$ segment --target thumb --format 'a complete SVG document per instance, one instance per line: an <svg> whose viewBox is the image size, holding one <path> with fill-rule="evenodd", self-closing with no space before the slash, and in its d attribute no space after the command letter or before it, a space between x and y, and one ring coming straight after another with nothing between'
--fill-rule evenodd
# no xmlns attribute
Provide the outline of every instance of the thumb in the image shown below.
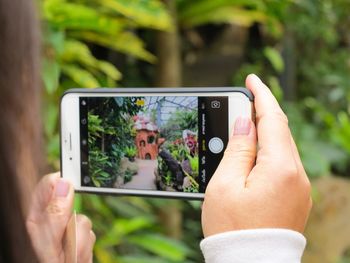
<svg viewBox="0 0 350 263"><path fill-rule="evenodd" d="M64 232L65 228L70 217L72 213L73 201L74 195L74 191L72 185L68 181L64 179L59 177L59 174L51 174L44 177L39 183L35 190L32 205L30 209L29 216L29 221L38 225L52 227L52 231L58 233Z"/></svg>
<svg viewBox="0 0 350 263"><path fill-rule="evenodd" d="M237 186L241 187L245 187L246 180L253 167L255 163L256 155L256 146L257 142L256 135L256 131L254 123L248 118L239 117L235 122L234 126L233 133L229 141L223 157L217 170L214 176L217 174L217 177L227 182L231 181Z"/></svg>
<svg viewBox="0 0 350 263"><path fill-rule="evenodd" d="M33 246L42 262L49 262L50 259L62 257L62 241L67 224L70 217L73 204L74 191L72 185L67 181L59 177L59 173L44 176L38 184L33 194L33 197L26 223L27 229L32 241Z"/></svg>
<svg viewBox="0 0 350 263"><path fill-rule="evenodd" d="M59 220L68 221L72 213L73 199L74 194L72 185L68 181L61 178L58 178L55 183L55 184L51 198L45 210L47 216L52 218L52 220Z"/></svg>

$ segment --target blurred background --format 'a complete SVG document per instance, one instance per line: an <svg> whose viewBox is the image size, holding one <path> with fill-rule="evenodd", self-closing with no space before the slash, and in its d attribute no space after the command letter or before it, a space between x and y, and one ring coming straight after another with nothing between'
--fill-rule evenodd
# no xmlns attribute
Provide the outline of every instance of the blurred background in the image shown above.
<svg viewBox="0 0 350 263"><path fill-rule="evenodd" d="M59 170L59 99L64 91L73 87L117 87L220 86L242 86L247 73L256 73L267 83L287 114L307 172L312 181L314 206L306 232L309 243L302 262L350 263L350 42L350 0L191 0L38 0L42 27L42 77L44 85L43 111L48 170ZM97 237L94 262L108 263L113 262L130 263L203 262L199 247L202 236L200 221L200 201L167 200L133 197L96 196L84 194L77 195L75 206L77 211L85 213L92 219Z"/></svg>

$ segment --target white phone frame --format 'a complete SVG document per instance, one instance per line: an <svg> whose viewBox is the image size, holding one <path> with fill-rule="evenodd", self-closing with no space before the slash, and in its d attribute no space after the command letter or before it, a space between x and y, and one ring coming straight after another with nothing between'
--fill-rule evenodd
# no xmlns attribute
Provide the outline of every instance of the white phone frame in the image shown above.
<svg viewBox="0 0 350 263"><path fill-rule="evenodd" d="M60 112L60 132L61 140L60 144L61 150L61 176L72 182L74 187L77 192L84 192L106 194L118 194L129 195L161 197L196 199L204 199L204 193L174 192L158 190L125 189L115 188L91 187L81 186L80 124L79 97L111 97L142 96L205 96L209 97L214 96L229 96L229 117L228 121L229 125L229 135L231 135L233 124L238 116L253 118L253 109L252 96L247 96L251 93L242 88L221 88L226 91L220 91L220 88L192 88L193 92L159 92L155 93L153 88L153 92L141 92L137 93L133 92L127 93L128 89L115 89L115 92L110 90L105 93L106 89L97 89L89 91L85 89L75 89L64 94L61 99ZM187 88L178 88L176 89L180 91ZM137 89L142 91L148 89ZM211 90L207 93L205 90Z"/></svg>

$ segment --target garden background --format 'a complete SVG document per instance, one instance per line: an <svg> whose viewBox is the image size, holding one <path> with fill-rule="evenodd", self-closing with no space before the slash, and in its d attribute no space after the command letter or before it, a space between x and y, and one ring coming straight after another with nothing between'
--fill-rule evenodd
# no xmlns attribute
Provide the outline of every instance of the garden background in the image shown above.
<svg viewBox="0 0 350 263"><path fill-rule="evenodd" d="M43 111L48 165L52 171L59 169L59 135L58 112L59 98L66 89L73 87L116 87L221 86L242 86L246 75L253 72L259 75L269 86L283 107L287 114L306 169L313 185L314 206L306 233L308 245L303 262L350 263L350 44L350 2L346 0L191 0L38 0L43 34L42 76L44 87ZM97 238L94 262L119 262L124 263L203 262L198 243L202 238L200 220L200 203L196 201L150 199L150 198L83 195L76 194L75 208L92 219Z"/></svg>

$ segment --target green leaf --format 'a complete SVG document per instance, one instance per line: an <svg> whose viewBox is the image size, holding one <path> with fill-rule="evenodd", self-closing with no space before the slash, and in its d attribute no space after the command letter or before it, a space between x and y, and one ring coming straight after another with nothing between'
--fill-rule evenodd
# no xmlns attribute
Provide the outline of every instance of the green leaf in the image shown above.
<svg viewBox="0 0 350 263"><path fill-rule="evenodd" d="M64 48L65 36L65 32L61 30L54 30L49 23L44 29L44 34L43 38L45 49L45 55L52 59L57 55L61 54L63 52ZM52 50L46 50L51 48L53 48L53 52Z"/></svg>
<svg viewBox="0 0 350 263"><path fill-rule="evenodd" d="M77 62L83 66L87 68L92 68L97 70L103 73L110 78L114 80L118 80L121 78L121 74L114 66L114 65L108 62L96 59L91 53L87 45L79 41L75 40L66 40L64 47L64 52L60 58L63 62L68 63L72 63Z"/></svg>
<svg viewBox="0 0 350 263"><path fill-rule="evenodd" d="M125 22L122 20L102 15L97 10L92 8L87 5L83 5L79 4L63 2L56 0L46 0L44 3L44 18L48 20L51 25L62 29L86 30L90 30L101 33L114 35L121 31L125 26Z"/></svg>
<svg viewBox="0 0 350 263"><path fill-rule="evenodd" d="M201 15L190 17L183 21L183 24L187 27L199 26L204 24L213 23L227 23L236 24L242 26L247 27L251 26L254 22L259 22L264 23L267 19L266 15L263 12L255 10L248 10L238 7L222 7L214 11L210 11Z"/></svg>
<svg viewBox="0 0 350 263"><path fill-rule="evenodd" d="M111 36L107 35L97 34L93 32L76 32L71 34L72 36L94 43L122 52L127 54L132 55L149 62L153 64L156 60L156 57L146 50L145 50L143 41L134 34L130 32L124 32L117 36Z"/></svg>
<svg viewBox="0 0 350 263"><path fill-rule="evenodd" d="M99 174L101 176L107 178L111 176L109 173L102 171L100 171Z"/></svg>
<svg viewBox="0 0 350 263"><path fill-rule="evenodd" d="M60 150L59 141L59 136L60 135L56 134L52 136L51 136L47 146L47 152L49 163L53 165L56 169L56 162L59 158L59 148Z"/></svg>
<svg viewBox="0 0 350 263"><path fill-rule="evenodd" d="M272 76L268 78L268 83L271 90L273 94L277 100L277 101L281 103L283 99L283 91L279 83L279 79L278 81L277 77Z"/></svg>
<svg viewBox="0 0 350 263"><path fill-rule="evenodd" d="M81 87L88 88L94 88L99 87L99 83L97 80L90 72L86 71L75 65L69 64L67 64L62 66L62 72L68 76Z"/></svg>
<svg viewBox="0 0 350 263"><path fill-rule="evenodd" d="M46 109L44 113L45 125L44 124L45 136L47 136L49 138L57 133L57 121L59 114L59 110L57 106L57 105L49 103L46 105Z"/></svg>
<svg viewBox="0 0 350 263"><path fill-rule="evenodd" d="M137 217L139 218L125 219L120 219L116 220L115 225L115 227L118 231L120 233L125 236L125 235L136 232L136 231L148 228L152 226L152 220L149 219L151 218L145 217Z"/></svg>
<svg viewBox="0 0 350 263"><path fill-rule="evenodd" d="M97 64L97 68L107 75L109 77L113 79L114 80L120 80L122 76L122 75L118 69L112 64L106 61L101 61L100 59Z"/></svg>
<svg viewBox="0 0 350 263"><path fill-rule="evenodd" d="M139 25L144 27L157 29L160 30L171 30L173 26L172 25L171 17L168 13L166 8L162 2L158 0L150 0L146 1L142 0L136 0L132 1L128 0L99 0L100 4L107 8L116 12L134 21Z"/></svg>
<svg viewBox="0 0 350 263"><path fill-rule="evenodd" d="M131 236L126 239L131 243L137 245L157 255L173 261L183 262L188 252L189 252L187 248L179 242L165 237L160 235L154 234L142 234L144 235Z"/></svg>
<svg viewBox="0 0 350 263"><path fill-rule="evenodd" d="M261 6L260 1L252 0L214 0L216 1L208 0L185 1L178 1L178 7L179 17L181 21L188 18L198 16L211 12L217 12L215 11L224 7L240 7L244 6L252 9L256 9L257 7Z"/></svg>
<svg viewBox="0 0 350 263"><path fill-rule="evenodd" d="M265 47L263 52L265 56L271 64L274 69L275 70L279 73L283 72L284 68L284 62L282 57L278 50L274 48L269 47Z"/></svg>
<svg viewBox="0 0 350 263"><path fill-rule="evenodd" d="M81 194L77 193L75 193L74 200L74 211L76 211L76 213L81 213L82 211L83 206L82 205L82 198Z"/></svg>
<svg viewBox="0 0 350 263"><path fill-rule="evenodd" d="M139 218L125 219L116 219L113 223L113 225L108 233L102 238L98 241L99 245L104 246L112 246L120 244L122 239L127 238L129 234L130 234L134 233L138 231L147 229L152 226L152 222L149 218L145 217L137 217Z"/></svg>
<svg viewBox="0 0 350 263"><path fill-rule="evenodd" d="M91 178L93 182L93 184L97 187L101 187L101 183L93 177Z"/></svg>
<svg viewBox="0 0 350 263"><path fill-rule="evenodd" d="M56 91L59 85L60 67L59 63L57 61L45 58L44 58L42 62L42 76L45 88L48 93L51 94Z"/></svg>
<svg viewBox="0 0 350 263"><path fill-rule="evenodd" d="M169 261L168 259L164 259L157 257L153 257L146 255L140 255L136 256L124 256L120 257L120 259L121 263L169 263Z"/></svg>

